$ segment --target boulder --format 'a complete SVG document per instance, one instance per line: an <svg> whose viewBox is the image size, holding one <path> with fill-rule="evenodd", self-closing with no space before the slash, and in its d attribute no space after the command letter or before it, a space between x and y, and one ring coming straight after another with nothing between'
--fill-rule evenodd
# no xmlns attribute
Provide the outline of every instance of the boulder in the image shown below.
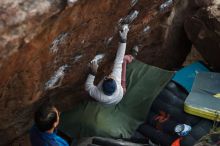
<svg viewBox="0 0 220 146"><path fill-rule="evenodd" d="M188 37L194 45L195 47L200 53L203 57L215 71L220 71L220 60L218 55L220 54L220 1L216 0L211 3L205 4L193 15L186 20L184 26Z"/></svg>

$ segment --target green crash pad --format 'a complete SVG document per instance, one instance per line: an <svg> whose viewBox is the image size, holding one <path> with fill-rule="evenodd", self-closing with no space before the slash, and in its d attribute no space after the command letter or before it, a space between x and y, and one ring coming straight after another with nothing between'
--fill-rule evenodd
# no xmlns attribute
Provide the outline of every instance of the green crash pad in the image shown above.
<svg viewBox="0 0 220 146"><path fill-rule="evenodd" d="M194 82L192 90L186 99L184 105L184 110L188 113L205 118L209 119L214 120L220 121L220 73L209 72L205 73L206 72L201 72L196 75L195 82Z"/></svg>
<svg viewBox="0 0 220 146"><path fill-rule="evenodd" d="M68 135L72 137L82 137L99 136L106 137L125 138L129 138L138 127L142 123L144 122L146 118L151 105L155 98L160 92L168 82L172 78L173 72L168 71L152 66L143 63L139 61L134 61L127 66L127 91L123 98L121 102L116 105L106 105L99 103L95 101L85 101L80 104L69 111L62 113L61 116L60 126L59 129Z"/></svg>

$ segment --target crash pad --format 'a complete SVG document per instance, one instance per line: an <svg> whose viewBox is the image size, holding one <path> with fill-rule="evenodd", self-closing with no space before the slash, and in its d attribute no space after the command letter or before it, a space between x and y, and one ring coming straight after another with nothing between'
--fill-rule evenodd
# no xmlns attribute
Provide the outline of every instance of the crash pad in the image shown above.
<svg viewBox="0 0 220 146"><path fill-rule="evenodd" d="M68 135L74 137L74 136L79 137L102 136L103 137L128 138L132 135L139 125L145 121L146 117L151 105L155 98L169 81L172 79L173 72L168 71L152 66L148 65L136 60L131 63L127 66L127 76L126 74L127 82L127 91L123 98L121 102L116 105L105 105L95 101L85 101L80 104L69 111L62 113L61 116L60 126L59 129Z"/></svg>
<svg viewBox="0 0 220 146"><path fill-rule="evenodd" d="M150 139L154 143L163 146L169 146L180 136L175 133L174 129L175 129L176 125L180 124L185 124L190 125L192 129L189 135L185 136L181 141L181 146L192 146L202 137L208 133L213 126L213 121L209 120L196 116L184 112L184 102L188 95L184 89L178 84L172 81L171 80L155 99L148 114L147 121L138 128L135 134L139 133L139 137L141 136L146 139L146 138ZM136 137L132 138L135 139Z"/></svg>
<svg viewBox="0 0 220 146"><path fill-rule="evenodd" d="M220 98L217 96L220 92L220 73L208 72L206 73L199 73L196 75L195 82L194 82L192 90L186 99L184 105L184 110L188 113L199 116L205 118L209 119L214 120L220 121Z"/></svg>
<svg viewBox="0 0 220 146"><path fill-rule="evenodd" d="M201 61L197 61L189 65L184 67L175 73L175 74L172 80L179 84L180 85L184 88L189 92L191 91L194 80L197 73L202 72L209 72L209 70Z"/></svg>

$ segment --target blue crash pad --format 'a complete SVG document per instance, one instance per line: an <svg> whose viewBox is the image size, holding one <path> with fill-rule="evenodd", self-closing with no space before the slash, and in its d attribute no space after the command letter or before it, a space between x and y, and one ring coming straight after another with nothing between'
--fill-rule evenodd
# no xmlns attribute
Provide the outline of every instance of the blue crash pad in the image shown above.
<svg viewBox="0 0 220 146"><path fill-rule="evenodd" d="M191 91L193 83L195 79L196 74L200 72L208 72L210 71L201 61L197 61L183 68L176 72L173 78L171 79L180 85L184 88L189 92Z"/></svg>

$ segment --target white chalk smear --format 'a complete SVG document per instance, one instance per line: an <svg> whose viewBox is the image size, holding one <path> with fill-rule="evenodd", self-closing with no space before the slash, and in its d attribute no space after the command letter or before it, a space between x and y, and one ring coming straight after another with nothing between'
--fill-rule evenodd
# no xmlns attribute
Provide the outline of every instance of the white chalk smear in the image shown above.
<svg viewBox="0 0 220 146"><path fill-rule="evenodd" d="M100 63L103 58L104 58L105 54L98 54L98 56L97 54L91 62L96 61L98 63Z"/></svg>
<svg viewBox="0 0 220 146"><path fill-rule="evenodd" d="M144 33L146 33L150 30L150 26L146 26L143 30Z"/></svg>
<svg viewBox="0 0 220 146"><path fill-rule="evenodd" d="M164 11L173 4L173 0L168 0L166 1L162 4L160 6L160 11Z"/></svg>
<svg viewBox="0 0 220 146"><path fill-rule="evenodd" d="M67 2L69 6L74 6L72 5L78 1L79 0L68 0Z"/></svg>
<svg viewBox="0 0 220 146"><path fill-rule="evenodd" d="M84 55L78 55L74 57L73 60L74 63L80 60L83 56Z"/></svg>
<svg viewBox="0 0 220 146"><path fill-rule="evenodd" d="M65 72L64 74L65 69L69 66L65 64L66 65L64 65L60 67L59 68L57 71L56 70L54 74L50 79L50 80L46 82L45 87L46 91L48 89L52 89L58 87L59 85L60 84L56 85L58 81L62 82L62 80L65 74Z"/></svg>
<svg viewBox="0 0 220 146"><path fill-rule="evenodd" d="M68 2L73 3L77 2L79 0L68 0Z"/></svg>
<svg viewBox="0 0 220 146"><path fill-rule="evenodd" d="M107 47L112 41L113 39L113 36L112 36L108 38L105 38L104 43Z"/></svg>
<svg viewBox="0 0 220 146"><path fill-rule="evenodd" d="M67 35L67 33L62 33L56 38L55 38L51 45L50 50L50 52L55 53L57 53L58 49L59 49L58 46L61 42L62 44L62 41L64 41Z"/></svg>
<svg viewBox="0 0 220 146"><path fill-rule="evenodd" d="M138 0L131 0L131 3L130 3L132 7L137 4Z"/></svg>
<svg viewBox="0 0 220 146"><path fill-rule="evenodd" d="M139 13L140 12L136 10L130 13L130 14L126 16L124 20L126 24L129 24L134 21L137 17Z"/></svg>

